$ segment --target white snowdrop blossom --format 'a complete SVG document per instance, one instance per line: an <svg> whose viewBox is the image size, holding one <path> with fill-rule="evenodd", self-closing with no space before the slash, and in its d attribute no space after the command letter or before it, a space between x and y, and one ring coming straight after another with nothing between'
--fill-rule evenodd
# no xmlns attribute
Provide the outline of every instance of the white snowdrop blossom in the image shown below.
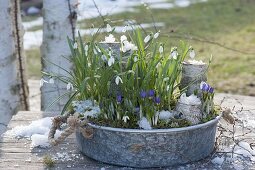
<svg viewBox="0 0 255 170"><path fill-rule="evenodd" d="M115 78L115 82L118 86L120 84L118 83L123 83L122 79L120 79L122 78L118 76Z"/></svg>
<svg viewBox="0 0 255 170"><path fill-rule="evenodd" d="M108 61L108 66L112 66L113 65L115 61L114 57L111 56Z"/></svg>
<svg viewBox="0 0 255 170"><path fill-rule="evenodd" d="M137 46L136 46L130 42L128 42L127 40L123 42L123 45L121 49L123 52L130 51L128 50L134 51L138 49Z"/></svg>
<svg viewBox="0 0 255 170"><path fill-rule="evenodd" d="M127 30L127 26L126 24L122 30L122 31L124 34Z"/></svg>
<svg viewBox="0 0 255 170"><path fill-rule="evenodd" d="M89 46L87 45L86 44L84 48L85 50L85 54L87 57L88 53L88 50Z"/></svg>
<svg viewBox="0 0 255 170"><path fill-rule="evenodd" d="M111 32L112 30L112 26L111 28L110 24L107 24L106 28L107 32Z"/></svg>
<svg viewBox="0 0 255 170"><path fill-rule="evenodd" d="M40 82L40 86L41 88L44 84L45 83L49 83L47 81L42 78L41 78Z"/></svg>
<svg viewBox="0 0 255 170"><path fill-rule="evenodd" d="M85 51L88 51L88 47L90 46L86 45L85 45L84 49L85 47Z"/></svg>
<svg viewBox="0 0 255 170"><path fill-rule="evenodd" d="M127 37L124 35L123 34L120 38L121 42L124 43L122 42L127 41Z"/></svg>
<svg viewBox="0 0 255 170"><path fill-rule="evenodd" d="M78 44L76 42L73 44L73 48L76 49L78 48Z"/></svg>
<svg viewBox="0 0 255 170"><path fill-rule="evenodd" d="M105 40L106 43L111 43L115 42L115 39L113 35L111 34L107 37L106 35Z"/></svg>
<svg viewBox="0 0 255 170"><path fill-rule="evenodd" d="M69 82L66 87L67 90L73 90L73 86L72 83Z"/></svg>
<svg viewBox="0 0 255 170"><path fill-rule="evenodd" d="M166 77L162 80L165 82L169 80L169 77Z"/></svg>
<svg viewBox="0 0 255 170"><path fill-rule="evenodd" d="M162 54L164 50L163 46L161 45L160 44L159 50L160 54Z"/></svg>
<svg viewBox="0 0 255 170"><path fill-rule="evenodd" d="M126 123L127 123L128 119L129 120L131 119L127 116L123 116L122 120Z"/></svg>
<svg viewBox="0 0 255 170"><path fill-rule="evenodd" d="M147 35L144 40L145 43L148 43L150 41L151 37L151 35Z"/></svg>
<svg viewBox="0 0 255 170"><path fill-rule="evenodd" d="M176 60L178 55L178 52L176 50L171 52L171 57Z"/></svg>
<svg viewBox="0 0 255 170"><path fill-rule="evenodd" d="M104 55L102 55L101 58L105 63L107 61L107 57Z"/></svg>
<svg viewBox="0 0 255 170"><path fill-rule="evenodd" d="M137 62L138 61L138 57L136 55L134 58L134 62Z"/></svg>
<svg viewBox="0 0 255 170"><path fill-rule="evenodd" d="M195 51L192 49L190 52L190 58L194 59L195 57Z"/></svg>
<svg viewBox="0 0 255 170"><path fill-rule="evenodd" d="M98 53L96 49L93 49L94 54L97 55Z"/></svg>
<svg viewBox="0 0 255 170"><path fill-rule="evenodd" d="M54 79L52 78L50 78L49 81L50 84L54 84Z"/></svg>
<svg viewBox="0 0 255 170"><path fill-rule="evenodd" d="M169 84L166 89L168 92L170 88Z"/></svg>
<svg viewBox="0 0 255 170"><path fill-rule="evenodd" d="M154 39L157 39L159 37L160 31L158 31L158 32L154 34Z"/></svg>

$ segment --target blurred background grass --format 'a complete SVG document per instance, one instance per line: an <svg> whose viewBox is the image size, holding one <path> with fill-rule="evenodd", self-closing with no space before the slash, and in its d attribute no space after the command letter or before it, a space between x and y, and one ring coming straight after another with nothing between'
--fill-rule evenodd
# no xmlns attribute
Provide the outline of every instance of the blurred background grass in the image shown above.
<svg viewBox="0 0 255 170"><path fill-rule="evenodd" d="M159 9L148 9L142 5L136 8L136 12L124 12L119 14L111 15L105 17L111 21L111 26L121 26L125 25L125 20L136 20L137 23L153 23L152 14L155 22L161 22L166 25L158 28L161 32L160 41L165 42L169 52L171 46L177 46L180 40L184 40L195 48L198 59L208 61L211 55L213 56L213 62L208 73L209 83L217 89L217 92L222 92L247 95L255 96L255 19L254 15L255 7L255 0L209 0L206 2L193 4L185 8ZM26 51L29 78L40 79L40 71L41 65L39 49L33 48ZM96 27L102 24L102 18L96 18L79 21L77 26L81 29L91 28L92 25ZM29 29L33 31L41 29L40 25ZM22 19L28 21L34 19L34 17L26 17ZM146 29L147 34L151 31L155 32L154 28ZM115 34L117 38L121 34Z"/></svg>

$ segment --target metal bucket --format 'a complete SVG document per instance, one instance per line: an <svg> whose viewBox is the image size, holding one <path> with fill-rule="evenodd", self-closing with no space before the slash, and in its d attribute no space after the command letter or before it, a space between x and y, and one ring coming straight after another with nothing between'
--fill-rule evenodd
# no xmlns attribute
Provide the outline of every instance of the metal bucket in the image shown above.
<svg viewBox="0 0 255 170"><path fill-rule="evenodd" d="M99 126L90 124L89 126L93 128L93 137L89 139L84 137L81 132L77 131L76 135L78 146L82 153L89 157L102 162L116 165L141 168L146 168L170 166L184 164L190 162L197 161L206 157L212 152L214 148L216 129L220 116L219 116L214 119L205 123L182 128L160 129L147 130L133 129L126 129L106 127Z"/></svg>

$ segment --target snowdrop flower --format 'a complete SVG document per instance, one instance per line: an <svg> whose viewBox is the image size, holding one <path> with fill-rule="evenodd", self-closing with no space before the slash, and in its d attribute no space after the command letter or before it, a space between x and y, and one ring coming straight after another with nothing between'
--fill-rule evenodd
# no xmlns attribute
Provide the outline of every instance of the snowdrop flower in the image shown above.
<svg viewBox="0 0 255 170"><path fill-rule="evenodd" d="M131 43L126 40L123 42L123 45L121 50L124 52L129 51L129 50L134 51L138 49L136 45L135 47L135 45Z"/></svg>
<svg viewBox="0 0 255 170"><path fill-rule="evenodd" d="M41 77L40 83L40 87L41 87L45 84L43 83L47 83L47 81L42 78Z"/></svg>
<svg viewBox="0 0 255 170"><path fill-rule="evenodd" d="M127 26L126 24L122 30L122 31L124 34L127 30Z"/></svg>
<svg viewBox="0 0 255 170"><path fill-rule="evenodd" d="M88 51L88 47L90 47L86 44L84 48L85 48L85 51Z"/></svg>
<svg viewBox="0 0 255 170"><path fill-rule="evenodd" d="M107 61L107 57L104 55L102 55L101 58L105 63Z"/></svg>
<svg viewBox="0 0 255 170"><path fill-rule="evenodd" d="M178 52L176 50L171 52L171 57L176 60L178 55Z"/></svg>
<svg viewBox="0 0 255 170"><path fill-rule="evenodd" d="M151 37L150 33L149 35L146 36L144 40L144 43L148 43L150 41Z"/></svg>
<svg viewBox="0 0 255 170"><path fill-rule="evenodd" d="M120 38L121 42L124 43L122 42L127 41L127 37L124 35L123 34Z"/></svg>
<svg viewBox="0 0 255 170"><path fill-rule="evenodd" d="M86 44L84 48L85 50L85 54L87 57L88 53L88 50L89 46L87 45Z"/></svg>
<svg viewBox="0 0 255 170"><path fill-rule="evenodd" d="M195 51L192 49L190 52L190 58L194 59L195 57Z"/></svg>
<svg viewBox="0 0 255 170"><path fill-rule="evenodd" d="M106 35L105 40L106 43L111 43L115 42L115 39L113 35L111 34L107 37Z"/></svg>
<svg viewBox="0 0 255 170"><path fill-rule="evenodd" d="M168 92L170 88L169 84L166 89Z"/></svg>
<svg viewBox="0 0 255 170"><path fill-rule="evenodd" d="M131 119L127 116L123 116L122 120L126 123L127 123L128 119L129 120Z"/></svg>
<svg viewBox="0 0 255 170"><path fill-rule="evenodd" d="M113 65L115 61L114 57L111 56L109 60L108 61L108 66L112 66Z"/></svg>
<svg viewBox="0 0 255 170"><path fill-rule="evenodd" d="M54 79L52 78L50 78L49 81L50 84L54 84Z"/></svg>
<svg viewBox="0 0 255 170"><path fill-rule="evenodd" d="M66 87L68 91L69 90L73 90L73 86L72 83L69 82Z"/></svg>
<svg viewBox="0 0 255 170"><path fill-rule="evenodd" d="M108 23L106 27L107 31L107 32L111 32L112 30L112 28Z"/></svg>
<svg viewBox="0 0 255 170"><path fill-rule="evenodd" d="M96 49L93 49L94 54L97 55L98 53Z"/></svg>
<svg viewBox="0 0 255 170"><path fill-rule="evenodd" d="M162 80L165 82L169 80L169 77L166 77Z"/></svg>
<svg viewBox="0 0 255 170"><path fill-rule="evenodd" d="M118 76L115 78L115 82L118 86L119 83L123 83L122 79L120 79L122 78Z"/></svg>
<svg viewBox="0 0 255 170"><path fill-rule="evenodd" d="M73 48L76 49L78 48L78 44L76 42L73 44Z"/></svg>
<svg viewBox="0 0 255 170"><path fill-rule="evenodd" d="M138 60L137 56L134 57L134 62L137 62Z"/></svg>
<svg viewBox="0 0 255 170"><path fill-rule="evenodd" d="M154 34L154 39L157 39L159 37L160 31L160 29L158 32Z"/></svg>
<svg viewBox="0 0 255 170"><path fill-rule="evenodd" d="M160 44L159 50L160 54L162 54L164 50L163 46L161 45Z"/></svg>

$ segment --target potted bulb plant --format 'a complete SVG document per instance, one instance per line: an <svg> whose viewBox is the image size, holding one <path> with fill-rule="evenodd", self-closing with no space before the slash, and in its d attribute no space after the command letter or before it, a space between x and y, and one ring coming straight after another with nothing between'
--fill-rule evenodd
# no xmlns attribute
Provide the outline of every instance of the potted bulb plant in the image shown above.
<svg viewBox="0 0 255 170"><path fill-rule="evenodd" d="M122 34L119 44L112 34L106 37L104 42L96 42L97 34L93 35L91 42L84 43L81 37L76 41L68 40L72 55L73 70L67 72L69 76L61 76L50 73L44 73L44 75L54 79L59 79L67 84L67 93L70 97L61 114L70 115L80 121L80 126L76 131L77 143L82 153L96 160L116 165L147 168L152 167L170 166L199 160L207 156L213 151L217 124L219 118L217 110L213 104L214 89L205 83L207 66L204 62L184 61L187 55L194 59L195 54L194 50L182 41L178 47L171 48L170 53L166 53L166 46L162 43L157 42L159 32L144 37L140 29L129 31L128 36Z"/></svg>

